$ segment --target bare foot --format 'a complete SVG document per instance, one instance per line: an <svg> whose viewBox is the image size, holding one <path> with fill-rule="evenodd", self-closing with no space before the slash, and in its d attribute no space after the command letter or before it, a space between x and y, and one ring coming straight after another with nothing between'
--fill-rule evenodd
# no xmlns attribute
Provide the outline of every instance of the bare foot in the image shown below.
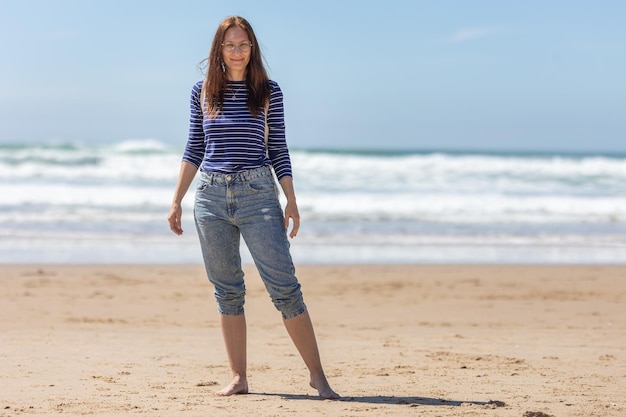
<svg viewBox="0 0 626 417"><path fill-rule="evenodd" d="M334 391L330 386L328 382L324 376L317 378L312 377L310 383L311 387L318 390L319 396L323 399L328 399L332 400L341 398L341 396Z"/></svg>
<svg viewBox="0 0 626 417"><path fill-rule="evenodd" d="M238 376L235 376L229 385L226 386L220 390L216 392L217 395L222 396L229 396L237 394L248 394L248 387L247 380Z"/></svg>

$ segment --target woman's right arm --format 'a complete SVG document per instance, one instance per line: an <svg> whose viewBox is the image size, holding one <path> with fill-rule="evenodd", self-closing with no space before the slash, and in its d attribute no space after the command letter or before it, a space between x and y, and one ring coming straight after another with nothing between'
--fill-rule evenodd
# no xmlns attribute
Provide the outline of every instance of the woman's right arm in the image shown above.
<svg viewBox="0 0 626 417"><path fill-rule="evenodd" d="M169 225L172 232L181 236L183 232L181 224L182 211L181 204L184 197L196 174L204 156L204 143L203 116L199 98L201 90L202 82L200 81L193 86L190 99L190 116L189 135L180 169L179 175L168 219Z"/></svg>
<svg viewBox="0 0 626 417"><path fill-rule="evenodd" d="M183 233L181 222L182 212L182 208L181 206L182 200L190 186L196 174L198 169L195 165L185 161L184 160L181 164L178 180L168 218L169 225L172 232L178 235L182 235Z"/></svg>

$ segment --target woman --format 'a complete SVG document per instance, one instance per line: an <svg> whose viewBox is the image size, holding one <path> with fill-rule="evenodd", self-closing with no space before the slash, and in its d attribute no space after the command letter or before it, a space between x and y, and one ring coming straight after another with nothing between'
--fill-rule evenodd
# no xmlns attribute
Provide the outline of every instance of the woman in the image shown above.
<svg viewBox="0 0 626 417"><path fill-rule="evenodd" d="M205 80L194 85L191 95L190 131L168 220L171 231L181 236L181 202L199 168L201 173L195 200L194 213L207 275L214 287L226 349L233 376L232 381L219 391L219 395L245 394L249 391L246 376L246 324L244 310L245 287L239 248L242 235L274 304L281 313L287 330L310 372L310 384L324 399L340 398L329 386L322 367L312 324L304 302L290 254L287 233L289 224L294 223L288 236L295 237L299 228L299 214L292 180L290 159L285 137L282 91L276 83L268 79L255 35L249 23L241 17L230 17L221 22L214 37L208 61L208 70ZM287 200L284 214L278 199L278 192L270 166L274 171Z"/></svg>

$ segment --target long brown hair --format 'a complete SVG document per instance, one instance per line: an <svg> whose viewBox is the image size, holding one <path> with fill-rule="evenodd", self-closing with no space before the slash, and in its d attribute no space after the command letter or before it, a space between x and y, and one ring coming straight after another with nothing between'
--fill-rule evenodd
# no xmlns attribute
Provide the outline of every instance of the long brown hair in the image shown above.
<svg viewBox="0 0 626 417"><path fill-rule="evenodd" d="M223 107L225 90L227 86L226 72L222 68L222 44L227 30L235 26L244 30L252 44L250 54L250 60L246 69L246 86L248 90L247 103L248 109L254 117L258 116L259 112L269 101L271 92L267 73L263 64L263 59L254 31L247 20L239 16L231 16L224 19L218 27L214 37L207 63L207 73L203 83L204 97L200 97L201 103L206 104L205 111L211 119L216 117Z"/></svg>

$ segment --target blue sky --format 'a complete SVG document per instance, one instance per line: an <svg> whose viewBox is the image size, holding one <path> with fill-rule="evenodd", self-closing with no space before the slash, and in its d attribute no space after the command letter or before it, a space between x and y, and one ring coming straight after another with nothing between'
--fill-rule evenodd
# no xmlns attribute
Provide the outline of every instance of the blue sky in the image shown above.
<svg viewBox="0 0 626 417"><path fill-rule="evenodd" d="M189 91L193 83L203 76L196 65L207 56L214 31L224 17L235 14L245 16L254 26L269 67L270 76L280 84L285 95L288 140L292 148L344 148L536 150L626 152L626 2L620 1L380 1L294 1L0 0L0 143L82 142L115 142L132 139L151 139L184 145L187 133Z"/></svg>

